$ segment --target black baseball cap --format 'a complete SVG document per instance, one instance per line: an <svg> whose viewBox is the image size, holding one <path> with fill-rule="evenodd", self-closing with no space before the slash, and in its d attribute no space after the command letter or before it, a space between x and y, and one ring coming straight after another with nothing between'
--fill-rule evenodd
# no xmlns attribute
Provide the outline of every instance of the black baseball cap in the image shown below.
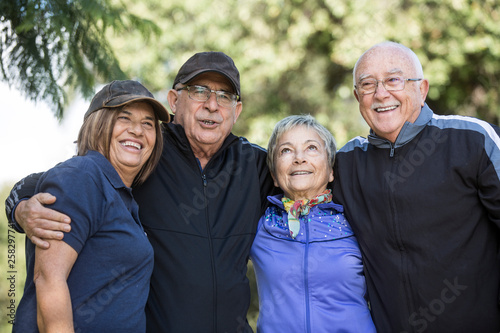
<svg viewBox="0 0 500 333"><path fill-rule="evenodd" d="M240 79L239 72L231 58L222 52L201 52L195 54L182 65L175 79L172 87L175 88L176 84L180 83L185 84L187 83L195 77L206 72L216 72L225 76L231 83L236 92L237 95L241 97L240 86Z"/></svg>
<svg viewBox="0 0 500 333"><path fill-rule="evenodd" d="M155 99L152 93L140 83L138 81L130 80L115 80L105 86L94 96L88 109L84 116L84 120L91 114L96 111L103 108L116 108L132 102L138 102L143 101L148 103L153 107L154 111L160 120L164 122L170 122L170 116L166 108L159 101Z"/></svg>

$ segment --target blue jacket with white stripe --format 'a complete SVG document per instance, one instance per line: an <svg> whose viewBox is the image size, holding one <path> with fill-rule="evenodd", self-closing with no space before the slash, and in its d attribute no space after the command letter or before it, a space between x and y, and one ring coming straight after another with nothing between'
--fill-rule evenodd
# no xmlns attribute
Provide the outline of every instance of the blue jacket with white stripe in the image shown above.
<svg viewBox="0 0 500 333"><path fill-rule="evenodd" d="M383 332L500 332L499 294L500 272L499 268L500 184L500 129L481 120L460 116L438 116L426 104L415 123L406 123L394 144L371 133L368 139L357 137L346 144L338 153L335 168L334 200L343 205L361 248L366 272L366 278L373 318L378 331Z"/></svg>

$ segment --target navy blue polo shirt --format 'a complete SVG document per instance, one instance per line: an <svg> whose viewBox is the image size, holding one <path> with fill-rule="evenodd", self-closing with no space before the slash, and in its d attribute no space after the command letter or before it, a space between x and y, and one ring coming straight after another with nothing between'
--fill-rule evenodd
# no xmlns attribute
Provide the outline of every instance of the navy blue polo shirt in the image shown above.
<svg viewBox="0 0 500 333"><path fill-rule="evenodd" d="M149 291L149 282L153 267L153 250L140 223L138 215L138 206L132 196L131 189L125 186L115 169L105 157L97 152L91 151L85 156L80 156L69 159L46 172L39 181L36 192L48 192L56 196L56 202L49 207L64 213L71 217L72 230L64 235L64 241L78 252L78 257L67 280L71 296L75 332L145 332L145 316L144 309ZM14 331L21 332L37 332L36 315L36 294L33 280L34 258L34 245L28 241L28 272L24 295L18 307Z"/></svg>

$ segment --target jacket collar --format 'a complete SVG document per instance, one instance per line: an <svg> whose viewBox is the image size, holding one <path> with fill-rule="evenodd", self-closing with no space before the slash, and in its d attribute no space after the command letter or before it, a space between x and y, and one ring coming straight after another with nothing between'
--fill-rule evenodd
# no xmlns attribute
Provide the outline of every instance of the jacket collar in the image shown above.
<svg viewBox="0 0 500 333"><path fill-rule="evenodd" d="M426 103L422 108L420 113L418 117L414 123L406 122L403 126L394 144L384 138L378 137L371 129L368 137L368 141L373 145L379 148L397 148L402 146L409 142L419 134L425 127L429 122L433 116L433 112Z"/></svg>

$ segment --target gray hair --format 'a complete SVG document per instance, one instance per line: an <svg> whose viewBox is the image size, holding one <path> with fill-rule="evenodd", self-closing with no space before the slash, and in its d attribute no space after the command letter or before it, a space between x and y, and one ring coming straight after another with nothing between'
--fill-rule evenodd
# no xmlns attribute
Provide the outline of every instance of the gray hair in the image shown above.
<svg viewBox="0 0 500 333"><path fill-rule="evenodd" d="M335 140L330 131L316 121L316 119L310 115L292 115L280 120L276 125L269 140L268 147L267 163L271 173L275 176L275 156L277 152L276 147L277 143L283 134L296 127L303 126L315 130L316 132L324 142L326 150L328 162L330 167L333 168L336 152L336 145Z"/></svg>
<svg viewBox="0 0 500 333"><path fill-rule="evenodd" d="M366 51L360 56L355 65L352 72L353 76L353 84L356 85L356 71L359 64L363 58L375 48L384 47L390 47L399 49L406 53L411 60L413 64L417 76L424 77L423 70L421 63L417 56L411 49L407 47L402 44L391 41L384 41L373 46Z"/></svg>

